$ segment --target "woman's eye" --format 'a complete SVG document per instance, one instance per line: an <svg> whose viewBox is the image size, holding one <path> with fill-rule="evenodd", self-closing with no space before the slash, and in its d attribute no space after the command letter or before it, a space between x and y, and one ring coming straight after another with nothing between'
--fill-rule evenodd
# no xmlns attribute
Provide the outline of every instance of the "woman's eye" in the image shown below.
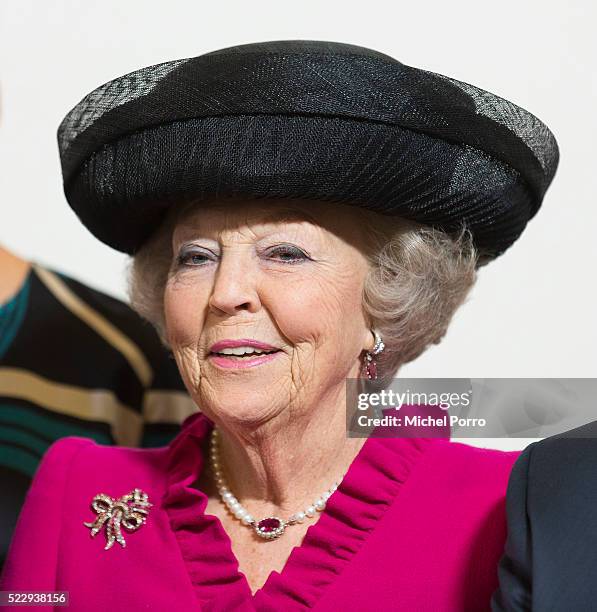
<svg viewBox="0 0 597 612"><path fill-rule="evenodd" d="M178 257L178 261L179 265L194 266L199 266L204 265L209 261L209 257L206 254L197 252L193 252L189 253L181 253Z"/></svg>
<svg viewBox="0 0 597 612"><path fill-rule="evenodd" d="M307 255L303 251L296 247L286 246L272 248L267 254L268 258L277 260L286 263L297 263L309 259Z"/></svg>

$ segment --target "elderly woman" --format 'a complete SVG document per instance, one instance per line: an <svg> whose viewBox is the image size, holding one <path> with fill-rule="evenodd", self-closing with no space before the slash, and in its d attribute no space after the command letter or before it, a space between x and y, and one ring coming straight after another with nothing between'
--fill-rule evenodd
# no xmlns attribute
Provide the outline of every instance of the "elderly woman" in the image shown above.
<svg viewBox="0 0 597 612"><path fill-rule="evenodd" d="M67 115L59 132L66 197L85 225L102 241L133 256L130 287L133 306L155 324L174 357L199 412L187 418L177 438L167 447L145 450L107 447L74 436L55 443L45 456L19 520L2 585L5 590L69 591L71 609L292 610L488 610L505 537L504 499L509 471L518 454L472 447L440 437L348 438L346 428L346 379L391 379L402 365L442 338L451 318L472 287L478 266L507 250L537 210L557 166L557 147L549 130L530 113L490 93L443 76L407 66L382 53L347 44L316 41L279 41L244 45L143 69L97 88Z"/></svg>

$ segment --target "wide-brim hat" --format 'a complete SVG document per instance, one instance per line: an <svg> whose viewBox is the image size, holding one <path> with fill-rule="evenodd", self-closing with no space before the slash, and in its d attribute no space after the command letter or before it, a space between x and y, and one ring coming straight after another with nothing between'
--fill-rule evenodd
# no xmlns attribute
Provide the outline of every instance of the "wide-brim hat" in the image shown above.
<svg viewBox="0 0 597 612"><path fill-rule="evenodd" d="M558 165L559 151L553 133L535 115L497 95L456 79L406 65L387 55L365 47L327 41L291 40L245 44L144 68L115 79L95 89L68 113L57 130L65 193L71 207L95 236L119 251L134 254L158 226L172 203L191 198L199 203L216 197L291 198L335 202L362 207L386 215L396 215L454 233L466 223L479 250L490 258L499 256L515 241L538 210Z"/></svg>

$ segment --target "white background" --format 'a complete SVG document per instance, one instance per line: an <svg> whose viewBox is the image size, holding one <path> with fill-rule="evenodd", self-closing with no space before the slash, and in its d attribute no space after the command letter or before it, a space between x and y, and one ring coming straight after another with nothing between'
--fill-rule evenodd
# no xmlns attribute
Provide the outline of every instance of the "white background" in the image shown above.
<svg viewBox="0 0 597 612"><path fill-rule="evenodd" d="M595 27L597 14L593 1L558 2L507 0L496 2L349 2L340 0L288 2L229 1L213 2L114 0L0 0L0 87L2 106L0 133L0 242L24 257L37 260L118 297L125 298L124 268L126 257L95 240L77 220L63 196L55 132L61 119L85 94L106 81L140 67L238 44L267 40L316 39L345 42L374 48L411 65L437 72L480 86L529 109L552 129L560 145L561 159L558 172L539 212L513 248L483 270L468 302L459 310L444 341L401 370L405 377L594 377L597 369L597 341L595 273L597 246L595 227L597 220L595 152L597 95ZM523 447L525 440L499 441L494 446Z"/></svg>

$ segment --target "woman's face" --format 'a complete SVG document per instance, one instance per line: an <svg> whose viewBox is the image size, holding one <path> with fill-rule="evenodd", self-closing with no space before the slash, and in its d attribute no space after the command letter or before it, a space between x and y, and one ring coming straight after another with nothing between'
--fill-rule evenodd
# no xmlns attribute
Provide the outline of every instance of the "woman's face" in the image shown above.
<svg viewBox="0 0 597 612"><path fill-rule="evenodd" d="M362 311L362 289L368 266L364 253L363 225L355 210L347 206L322 203L317 206L302 201L229 200L196 209L179 221L172 235L173 264L165 290L165 311L166 333L187 388L200 409L208 416L223 421L257 425L285 412L287 418L303 418L323 400L331 400L343 390L345 378L359 376L361 351L372 348L373 340ZM276 349L268 355L233 356L218 353L225 349L212 346L218 342L254 340Z"/></svg>

